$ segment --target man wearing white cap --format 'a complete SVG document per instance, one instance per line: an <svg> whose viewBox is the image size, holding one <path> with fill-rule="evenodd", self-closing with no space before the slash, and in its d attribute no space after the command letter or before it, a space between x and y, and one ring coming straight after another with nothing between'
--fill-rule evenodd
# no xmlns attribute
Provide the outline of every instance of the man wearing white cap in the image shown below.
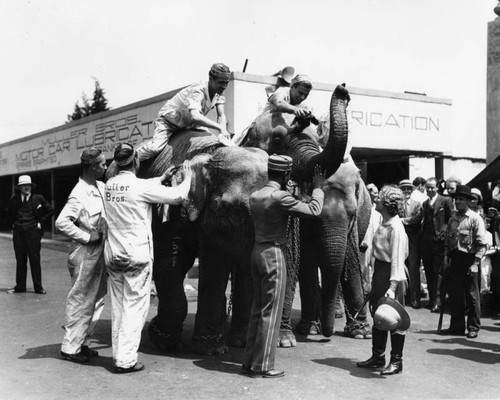
<svg viewBox="0 0 500 400"><path fill-rule="evenodd" d="M229 141L230 135L227 130L227 119L224 111L225 97L222 95L229 83L231 74L229 67L222 63L216 63L210 68L208 81L197 82L183 89L165 103L158 113L158 117L155 121L155 131L152 139L142 143L136 150L140 161L155 157L163 150L174 133L190 129L206 130L210 128L218 132L219 140L226 145L234 145ZM217 121L213 121L206 116L214 108L217 114Z"/></svg>
<svg viewBox="0 0 500 400"><path fill-rule="evenodd" d="M312 88L312 81L308 76L299 74L292 79L290 87L279 87L268 99L268 101L262 113L269 112L278 112L294 114L298 117L308 117L311 113L310 108L303 104L302 104L308 97Z"/></svg>
<svg viewBox="0 0 500 400"><path fill-rule="evenodd" d="M147 179L140 179L135 175L140 163L135 150L129 143L119 143L115 150L114 157L119 174L108 180L105 186L105 204L108 229L104 253L108 274L108 287L111 300L112 314L112 336L113 358L115 372L120 373L136 372L144 369L144 365L136 361L141 334L149 308L153 258L153 242L151 226L152 218L152 208L154 204L178 204L187 198L191 183L192 172L189 161L184 162L182 172L184 179L177 187L168 187L163 184L169 182L174 172L174 167L168 168L162 177Z"/></svg>
<svg viewBox="0 0 500 400"><path fill-rule="evenodd" d="M32 190L35 186L29 175L20 175L16 188L18 192L11 197L7 210L7 216L13 227L13 241L16 259L16 283L15 287L9 289L7 293L21 293L26 292L27 262L29 258L34 289L35 293L42 294L47 294L42 285L41 266L40 261L41 239L43 232L42 223L50 217L54 211L53 207L48 203L42 195L32 193Z"/></svg>
<svg viewBox="0 0 500 400"><path fill-rule="evenodd" d="M98 356L97 351L90 349L91 336L103 310L106 291L106 276L103 253L104 249L105 220L104 195L104 183L98 180L103 177L106 170L106 158L100 149L92 147L81 153L82 175L70 194L66 203L56 221L56 226L59 231L73 241L68 258L68 266L72 283L72 287L68 295L66 305L66 322L64 326L65 332L61 348L61 354L64 359L79 363L87 362L89 358Z"/></svg>
<svg viewBox="0 0 500 400"><path fill-rule="evenodd" d="M284 376L284 371L274 370L274 363L286 285L286 267L283 248L286 242L287 225L289 216L307 216L312 217L320 215L323 205L324 194L320 187L324 181L324 177L319 166L315 166L313 181L313 191L310 203L303 203L293 197L285 188L290 177L292 166L292 160L289 156L270 155L268 162L268 174L269 182L261 189L253 193L250 198L250 212L254 222L255 234L255 242L251 257L251 269L253 280L253 300L249 325L247 341L242 369L242 373L267 378L275 378Z"/></svg>

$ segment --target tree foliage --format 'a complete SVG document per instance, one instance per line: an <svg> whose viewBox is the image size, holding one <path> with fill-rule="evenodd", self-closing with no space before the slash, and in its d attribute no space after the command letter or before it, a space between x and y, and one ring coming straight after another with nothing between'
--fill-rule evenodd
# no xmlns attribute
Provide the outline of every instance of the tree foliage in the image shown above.
<svg viewBox="0 0 500 400"><path fill-rule="evenodd" d="M79 101L76 102L74 108L73 113L67 116L67 122L75 121L87 116L99 113L110 109L107 105L108 101L105 96L105 92L97 79L93 77L95 85L92 100L90 100L85 93L82 93L81 101L82 105L80 107Z"/></svg>

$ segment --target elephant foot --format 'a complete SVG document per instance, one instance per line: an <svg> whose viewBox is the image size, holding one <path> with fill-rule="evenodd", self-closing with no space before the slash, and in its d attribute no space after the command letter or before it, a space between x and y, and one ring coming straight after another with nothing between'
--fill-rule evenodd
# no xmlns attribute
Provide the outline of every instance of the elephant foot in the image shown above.
<svg viewBox="0 0 500 400"><path fill-rule="evenodd" d="M229 333L227 339L228 345L232 347L243 348L246 346L247 334L247 329L245 328L232 328Z"/></svg>
<svg viewBox="0 0 500 400"><path fill-rule="evenodd" d="M291 329L285 328L280 328L278 339L278 344L277 342L278 347L285 348L296 347L297 343L295 336L292 331Z"/></svg>
<svg viewBox="0 0 500 400"><path fill-rule="evenodd" d="M319 322L317 321L311 321L301 320L295 329L296 333L303 335L321 335L321 326Z"/></svg>
<svg viewBox="0 0 500 400"><path fill-rule="evenodd" d="M228 353L228 347L225 342L222 335L218 334L220 335L193 336L191 344L191 349L193 353L204 355L216 355Z"/></svg>
<svg viewBox="0 0 500 400"><path fill-rule="evenodd" d="M344 336L356 339L372 339L372 333L370 325L367 323L358 322L347 325L344 329Z"/></svg>
<svg viewBox="0 0 500 400"><path fill-rule="evenodd" d="M180 332L166 333L160 330L157 323L156 316L151 321L148 328L148 332L150 339L155 346L162 351L171 351L176 349L180 346L181 342L182 334L182 326Z"/></svg>

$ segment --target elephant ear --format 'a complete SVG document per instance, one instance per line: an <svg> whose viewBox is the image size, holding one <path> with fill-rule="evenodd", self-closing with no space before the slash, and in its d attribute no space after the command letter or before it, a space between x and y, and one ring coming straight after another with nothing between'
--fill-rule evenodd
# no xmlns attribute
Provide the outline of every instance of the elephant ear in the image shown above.
<svg viewBox="0 0 500 400"><path fill-rule="evenodd" d="M208 190L211 181L209 171L207 164L211 157L209 154L197 154L191 161L191 166L193 173L188 199L185 205L189 221L193 221L197 220L202 211L205 206L208 194Z"/></svg>

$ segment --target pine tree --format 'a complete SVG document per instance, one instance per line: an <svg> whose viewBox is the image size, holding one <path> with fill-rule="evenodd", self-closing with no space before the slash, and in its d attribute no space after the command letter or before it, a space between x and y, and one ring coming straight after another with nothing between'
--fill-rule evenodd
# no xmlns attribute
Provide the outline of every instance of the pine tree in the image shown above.
<svg viewBox="0 0 500 400"><path fill-rule="evenodd" d="M81 119L84 116L82 110L77 101L75 104L73 113L67 116L67 122L69 122Z"/></svg>
<svg viewBox="0 0 500 400"><path fill-rule="evenodd" d="M93 78L95 82L95 87L93 95L93 99L91 107L91 114L95 114L104 111L108 110L107 104L107 100L104 95L105 93L103 89L102 89L98 80L94 77Z"/></svg>
<svg viewBox="0 0 500 400"><path fill-rule="evenodd" d="M75 121L87 116L99 113L105 111L109 110L105 96L105 92L101 87L99 81L93 77L95 83L95 87L93 95L92 101L89 100L87 96L83 91L82 96L82 106L80 106L78 101L76 102L73 113L67 116L67 122Z"/></svg>

